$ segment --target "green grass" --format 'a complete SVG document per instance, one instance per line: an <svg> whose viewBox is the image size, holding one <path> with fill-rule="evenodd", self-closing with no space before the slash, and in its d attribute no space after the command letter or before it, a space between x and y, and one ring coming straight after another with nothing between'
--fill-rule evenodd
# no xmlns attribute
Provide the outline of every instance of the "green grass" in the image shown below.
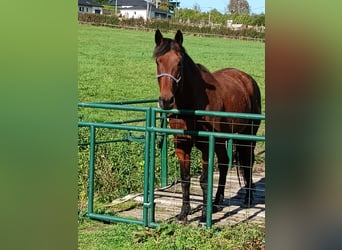
<svg viewBox="0 0 342 250"><path fill-rule="evenodd" d="M116 101L157 98L159 94L155 75L156 67L152 54L155 45L153 32L134 31L91 26L83 25L79 25L79 46L78 65L79 77L78 81L79 91L79 101L86 102ZM227 67L234 67L245 71L255 78L259 85L262 93L263 105L264 106L265 75L264 66L265 62L264 55L264 43L215 38L185 36L183 44L189 54L196 63L201 63L212 71ZM163 34L167 37L173 37L175 34Z"/></svg>
<svg viewBox="0 0 342 250"><path fill-rule="evenodd" d="M94 221L84 220L79 227L79 231L78 248L84 250L124 249L122 250L132 249L201 249L205 250L210 249L214 250L219 249L263 249L265 236L264 228L259 226L249 226L245 224L241 224L235 227L219 228L214 227L209 230L202 227L188 227L175 223L167 224L163 224L154 229L146 228L132 224L105 224Z"/></svg>
<svg viewBox="0 0 342 250"><path fill-rule="evenodd" d="M81 25L79 28L79 64L79 101L116 101L155 98L157 94L155 79L155 74L154 63L152 59L152 53L153 43L148 37L149 33L88 26Z"/></svg>

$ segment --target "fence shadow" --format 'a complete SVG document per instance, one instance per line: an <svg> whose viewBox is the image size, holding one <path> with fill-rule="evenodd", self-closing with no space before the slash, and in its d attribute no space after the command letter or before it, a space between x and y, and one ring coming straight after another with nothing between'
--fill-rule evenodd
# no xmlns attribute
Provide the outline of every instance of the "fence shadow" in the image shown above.
<svg viewBox="0 0 342 250"><path fill-rule="evenodd" d="M240 188L236 195L224 200L224 202L222 205L222 210L213 214L213 218L212 223L215 224L225 221L229 220L229 218L242 212L245 216L239 216L237 223L241 223L246 222L256 217L265 211L265 176L258 181L254 183L253 194L254 196L252 204L248 206L244 205L244 197L246 192L245 188ZM189 222L194 222L199 220L201 216L197 216L192 218ZM197 207L197 208L199 211L199 207Z"/></svg>

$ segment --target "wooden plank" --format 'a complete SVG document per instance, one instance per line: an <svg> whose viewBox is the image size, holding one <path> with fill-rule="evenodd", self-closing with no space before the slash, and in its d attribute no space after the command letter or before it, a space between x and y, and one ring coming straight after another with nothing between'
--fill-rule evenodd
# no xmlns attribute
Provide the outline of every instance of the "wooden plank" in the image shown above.
<svg viewBox="0 0 342 250"><path fill-rule="evenodd" d="M227 175L227 180L225 188L225 199L222 205L222 210L213 214L213 225L234 225L238 223L245 222L256 224L265 224L265 172L261 172L253 173L253 180L255 184L254 191L254 199L255 203L249 208L245 208L243 205L243 195L245 191L244 189L240 187L236 172L232 171ZM156 222L166 221L175 219L176 215L180 212L182 203L182 198L181 183L179 182L166 188L155 190L155 216ZM199 184L199 176L191 178L191 186L190 205L192 210L192 214L188 216L188 223L198 223L201 215L202 201L202 191ZM143 194L133 194L112 202L112 205L120 204L129 200L137 202L141 206L121 212L117 215L124 217L142 219L142 212ZM217 187L217 183L214 187L213 194L215 194ZM215 172L214 179L218 179L218 173Z"/></svg>

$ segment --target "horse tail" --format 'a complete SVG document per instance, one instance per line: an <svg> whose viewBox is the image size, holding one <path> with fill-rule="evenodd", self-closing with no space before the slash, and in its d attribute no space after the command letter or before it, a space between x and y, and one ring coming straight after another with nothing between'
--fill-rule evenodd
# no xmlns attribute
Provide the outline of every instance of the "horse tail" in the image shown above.
<svg viewBox="0 0 342 250"><path fill-rule="evenodd" d="M240 170L239 157L239 153L236 149L236 147L233 152L233 160L234 158L237 173L238 183L239 181L239 186L242 187L241 183Z"/></svg>
<svg viewBox="0 0 342 250"><path fill-rule="evenodd" d="M253 113L260 114L261 114L261 96L260 89L256 81L252 78L253 80L253 88L252 105L252 109Z"/></svg>
<svg viewBox="0 0 342 250"><path fill-rule="evenodd" d="M257 83L254 78L251 77L251 81L253 88L252 93L250 93L251 109L251 113L257 114L261 114L261 96L260 89ZM251 121L252 125L252 131L251 131L253 135L257 135L256 134L259 128L260 122L260 120L253 120Z"/></svg>

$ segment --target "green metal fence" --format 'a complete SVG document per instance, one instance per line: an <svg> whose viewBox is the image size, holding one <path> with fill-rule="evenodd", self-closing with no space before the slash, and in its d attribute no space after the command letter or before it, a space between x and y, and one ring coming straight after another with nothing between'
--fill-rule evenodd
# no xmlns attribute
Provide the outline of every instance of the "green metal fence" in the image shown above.
<svg viewBox="0 0 342 250"><path fill-rule="evenodd" d="M79 103L77 107L82 108L117 110L131 112L142 112L144 119L129 119L124 121L102 122L78 121L78 127L89 127L89 142L82 142L78 145L89 145L89 169L88 206L86 216L92 219L114 222L120 222L133 223L149 227L156 227L158 224L155 220L154 191L155 187L155 160L157 136L161 138L161 182L161 186L164 187L168 185L167 139L169 135L177 134L194 135L204 137L208 137L209 143L208 182L207 211L206 228L212 227L212 207L213 185L214 157L214 147L216 138L225 138L228 142L227 153L230 160L229 165L231 168L232 162L232 140L242 140L265 141L265 136L203 131L192 131L167 128L167 114L176 114L202 116L211 116L261 120L265 120L265 116L253 114L190 110L165 110L155 107L139 107L134 104L156 104L157 100L153 99L151 100L140 100L120 102L94 103ZM135 131L144 132L144 137L139 139L144 141L144 170L143 205L142 218L141 220L125 218L119 216L99 214L94 212L94 202L95 146L104 143L113 143L117 141L108 140L102 141L96 140L96 129L103 128L121 130L129 132ZM129 125L133 122L142 121L142 125ZM157 126L157 120L163 121L160 126Z"/></svg>

